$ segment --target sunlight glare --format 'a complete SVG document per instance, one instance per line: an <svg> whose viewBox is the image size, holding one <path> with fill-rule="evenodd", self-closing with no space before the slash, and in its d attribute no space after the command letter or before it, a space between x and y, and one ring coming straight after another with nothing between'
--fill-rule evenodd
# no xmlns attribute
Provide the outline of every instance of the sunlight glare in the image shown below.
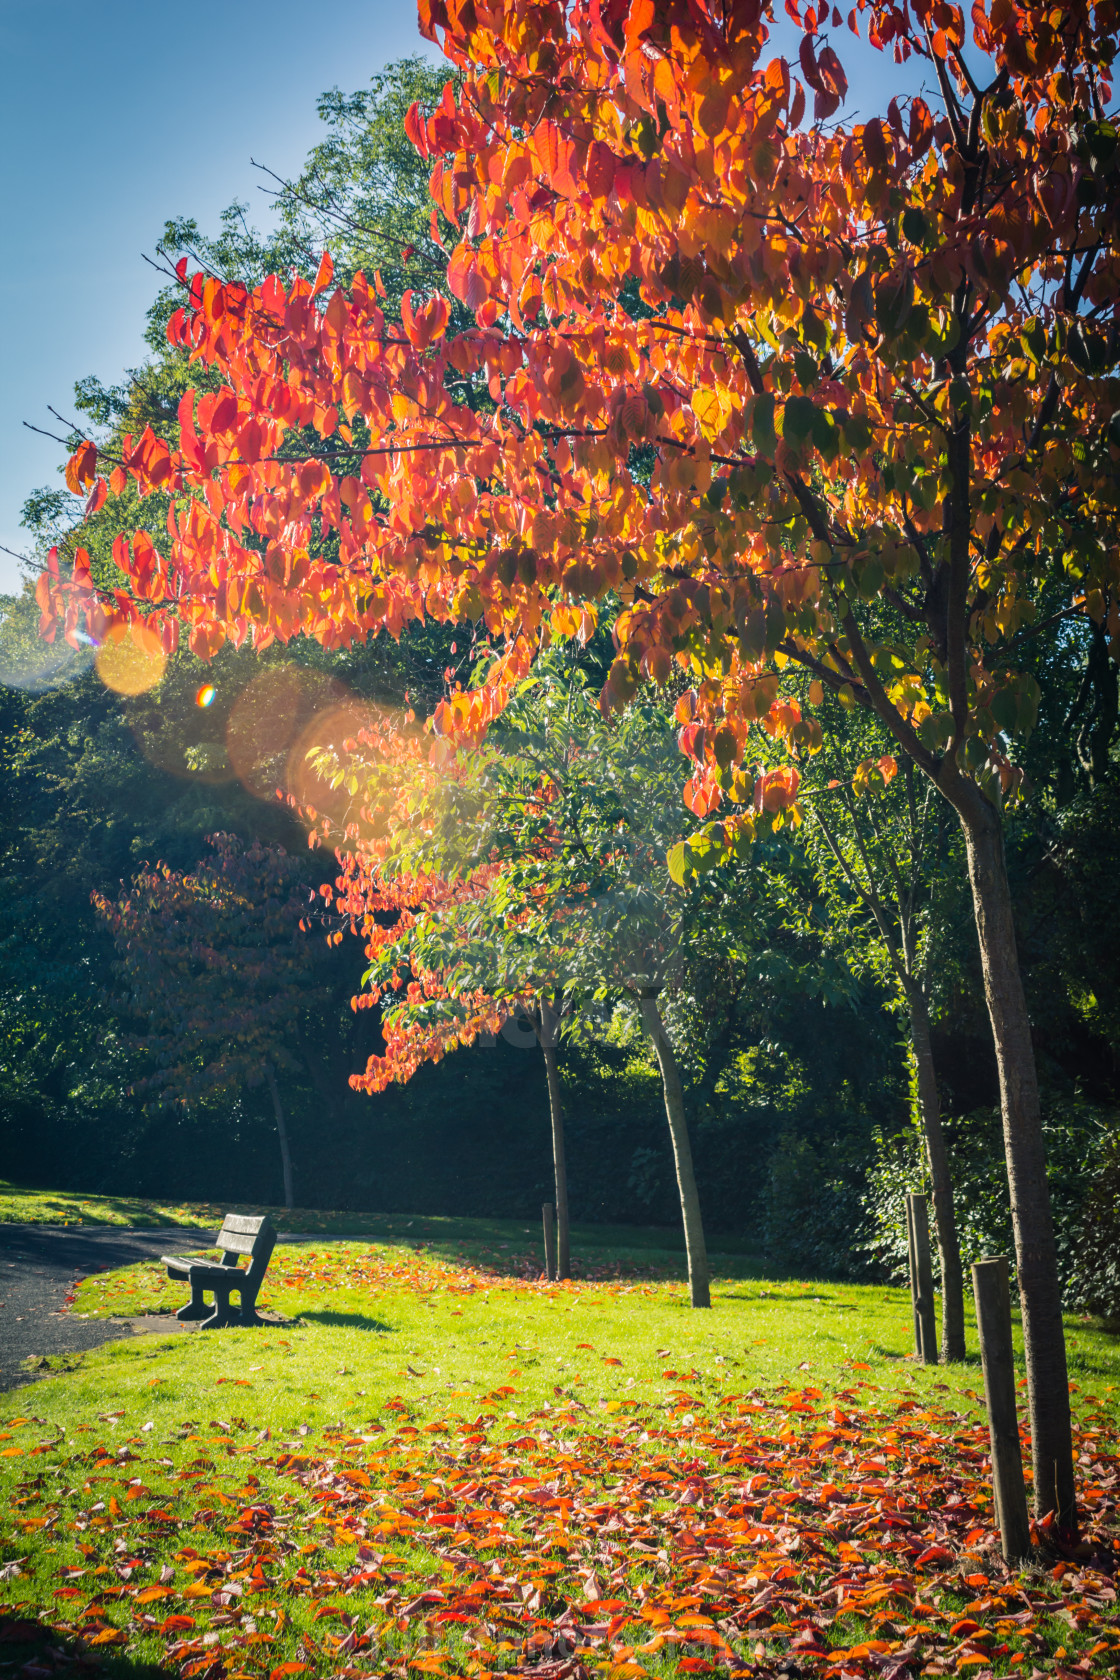
<svg viewBox="0 0 1120 1680"><path fill-rule="evenodd" d="M161 681L166 667L167 657L158 635L143 623L113 627L96 654L95 663L98 674L107 688L121 695L134 696L147 692Z"/></svg>

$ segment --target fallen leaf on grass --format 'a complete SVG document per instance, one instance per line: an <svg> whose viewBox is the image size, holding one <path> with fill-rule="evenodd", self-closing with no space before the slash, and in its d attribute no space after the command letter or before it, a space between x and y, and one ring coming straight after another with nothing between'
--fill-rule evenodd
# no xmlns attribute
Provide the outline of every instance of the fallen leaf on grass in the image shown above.
<svg viewBox="0 0 1120 1680"><path fill-rule="evenodd" d="M270 1669L270 1679L337 1670L353 1656L385 1673L514 1674L541 1680L586 1680L590 1661L610 1680L638 1680L659 1650L679 1673L797 1666L806 1675L970 1672L1001 1654L1010 1672L1061 1661L1083 1676L1119 1643L1115 1588L1106 1572L1083 1561L1116 1553L1117 1439L1113 1422L1100 1421L1077 1442L1088 1550L1045 1577L1019 1577L1002 1569L991 1519L987 1426L943 1402L885 1392L860 1379L827 1400L815 1387L713 1394L693 1370L645 1399L612 1400L593 1410L565 1396L520 1418L505 1407L510 1385L430 1423L395 1396L361 1427L299 1425L298 1440L273 1444L247 1420L178 1425L188 1459L183 1480L136 1437L128 1454L71 1440L8 1468L23 1550L80 1543L87 1564L53 1563L64 1582L97 1568L105 1585L83 1611L53 1604L50 1630L92 1645L136 1644L137 1658L208 1672L296 1652ZM457 1297L484 1287L554 1291L409 1255L403 1260L334 1251L284 1260L277 1288L414 1289ZM145 1561L164 1547L180 1578L144 1584ZM1052 1658L1043 1630L1060 1614L1071 1654ZM145 1608L176 1595L193 1611L159 1620ZM44 1638L41 1623L0 1618L0 1639L19 1625ZM569 1295L598 1286L563 1285Z"/></svg>

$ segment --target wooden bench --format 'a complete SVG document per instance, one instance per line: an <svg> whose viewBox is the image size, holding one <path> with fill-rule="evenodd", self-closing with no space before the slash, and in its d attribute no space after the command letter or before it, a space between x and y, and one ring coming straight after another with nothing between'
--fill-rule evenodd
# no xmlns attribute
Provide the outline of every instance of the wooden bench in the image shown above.
<svg viewBox="0 0 1120 1680"><path fill-rule="evenodd" d="M262 1322L255 1310L257 1297L276 1241L276 1233L267 1216L249 1216L226 1214L216 1245L223 1253L221 1263L169 1254L161 1257L170 1278L190 1282L192 1300L175 1314L180 1321L202 1320L201 1328L218 1328L233 1325L256 1325ZM231 1308L230 1296L234 1291L240 1295L240 1311ZM213 1291L214 1303L212 1309L203 1298L206 1290ZM238 1258L242 1255L249 1256L247 1268L239 1267Z"/></svg>

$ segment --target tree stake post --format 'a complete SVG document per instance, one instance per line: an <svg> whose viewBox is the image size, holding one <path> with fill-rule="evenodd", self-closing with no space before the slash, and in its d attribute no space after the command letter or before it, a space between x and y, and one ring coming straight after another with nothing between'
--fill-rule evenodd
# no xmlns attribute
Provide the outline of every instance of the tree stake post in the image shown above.
<svg viewBox="0 0 1120 1680"><path fill-rule="evenodd" d="M548 1281L555 1281L557 1277L557 1263L555 1217L554 1204L544 1203L542 1207L542 1218L544 1242L545 1274Z"/></svg>
<svg viewBox="0 0 1120 1680"><path fill-rule="evenodd" d="M972 1265L972 1274L990 1434L993 1489L1004 1557L1008 1564L1017 1564L1030 1555L1030 1532L1016 1404L1008 1266L1007 1256L986 1258Z"/></svg>
<svg viewBox="0 0 1120 1680"><path fill-rule="evenodd" d="M916 1352L919 1360L926 1364L936 1364L938 1359L935 1304L930 1246L928 1212L926 1198L922 1195L907 1193L906 1201L911 1295L913 1305Z"/></svg>

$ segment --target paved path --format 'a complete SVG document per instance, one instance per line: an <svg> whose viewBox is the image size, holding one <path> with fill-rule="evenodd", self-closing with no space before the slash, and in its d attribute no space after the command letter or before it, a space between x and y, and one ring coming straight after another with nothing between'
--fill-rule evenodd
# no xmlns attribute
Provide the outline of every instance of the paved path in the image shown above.
<svg viewBox="0 0 1120 1680"><path fill-rule="evenodd" d="M212 1242L211 1234L194 1229L69 1228L47 1225L0 1224L0 1392L36 1380L36 1373L23 1369L25 1359L87 1349L133 1332L138 1321L129 1319L86 1320L62 1311L75 1278L104 1267L125 1265L177 1250L200 1251Z"/></svg>

